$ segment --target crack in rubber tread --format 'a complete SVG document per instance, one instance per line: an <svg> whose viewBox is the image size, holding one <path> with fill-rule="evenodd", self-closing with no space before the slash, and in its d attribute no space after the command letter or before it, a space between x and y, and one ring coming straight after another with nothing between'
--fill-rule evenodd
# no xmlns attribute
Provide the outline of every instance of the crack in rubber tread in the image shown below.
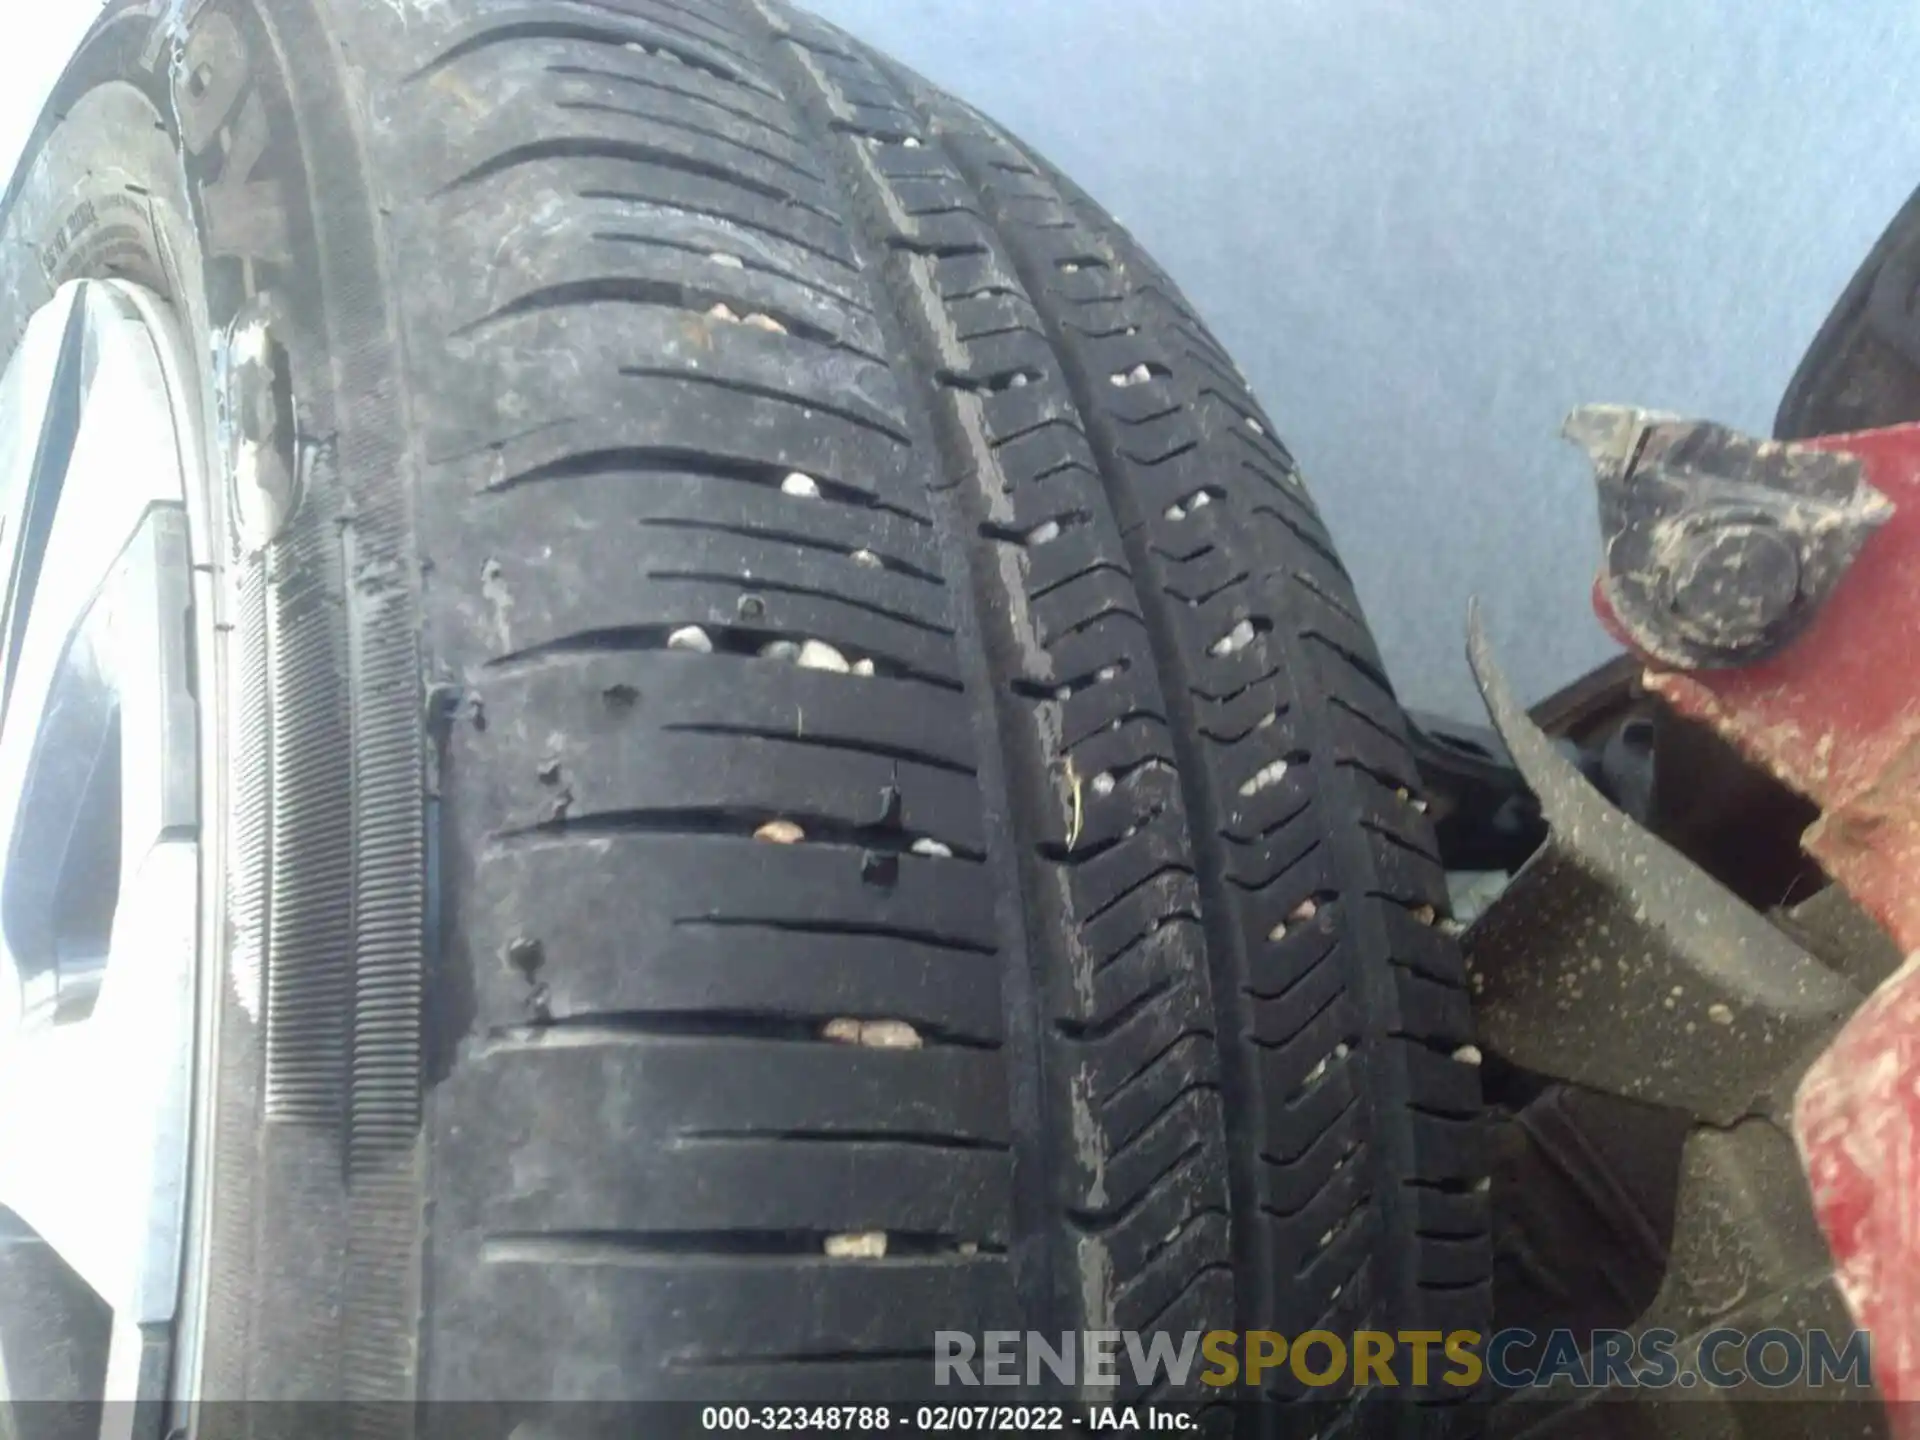
<svg viewBox="0 0 1920 1440"><path fill-rule="evenodd" d="M1413 911L1445 903L1424 820L1372 779L1413 772L1358 606L1286 455L1219 347L1117 230L991 128L812 20L753 0L403 4L416 19L370 97L411 364L427 649L436 680L459 694L440 758L446 935L433 986L432 1186L423 1393L712 1398L716 1375L741 1399L923 1397L933 1330L1479 1324L1470 1245L1422 1261L1411 1182L1473 1180L1472 1107L1450 1081L1420 1096L1413 1079L1467 1023L1456 955ZM905 1021L925 1043L894 1051L809 1038L829 1017ZM754 653L769 640L819 638L880 673L834 675ZM873 1228L902 1237L883 1264L825 1256L814 1241ZM823 827L794 845L753 838L774 814ZM1242 803L1235 787L1281 757L1287 783ZM1255 643L1216 657L1208 647L1257 616ZM1297 938L1266 940L1310 899L1320 908ZM675 648L697 626L714 653Z"/></svg>

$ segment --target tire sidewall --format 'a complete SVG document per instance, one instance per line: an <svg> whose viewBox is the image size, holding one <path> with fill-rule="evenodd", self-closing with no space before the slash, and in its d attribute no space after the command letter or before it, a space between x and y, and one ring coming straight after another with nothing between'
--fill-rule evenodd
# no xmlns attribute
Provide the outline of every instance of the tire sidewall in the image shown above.
<svg viewBox="0 0 1920 1440"><path fill-rule="evenodd" d="M172 307L193 353L210 470L193 510L197 601L211 610L201 656L203 810L233 836L235 734L265 732L264 713L249 730L237 708L271 704L241 684L229 659L250 644L271 655L265 636L231 633L256 621L234 599L250 567L264 575L265 607L285 629L288 606L337 611L338 643L270 659L264 690L343 710L341 729L361 744L350 649L418 631L416 591L370 621L355 618L351 569L355 515L405 511L406 424L401 386L367 380L369 370L398 363L379 266L362 262L377 228L357 147L336 141L354 122L332 36L312 0L217 0L203 5L119 0L90 29L47 105L0 211L0 353L11 356L32 314L69 281L117 278L150 288ZM270 1029L261 996L268 935L240 933L228 912L234 870L257 864L270 891L334 892L339 915L355 917L366 875L353 869L351 835L346 857L251 856L202 845L202 946L195 1130L182 1310L190 1341L192 1399L337 1399L353 1390L347 1330L357 1328L348 1250L351 1197L307 1177L344 1169L352 1085L342 1064L335 1117L296 1113L294 1127L272 1127ZM228 340L239 317L266 313L287 356L295 399L300 506L283 542L249 555L231 523L232 459L224 393ZM332 803L357 818L369 810L351 758L343 754L331 774ZM395 1388L411 1387L411 1337L400 1332L393 1345ZM339 1051L350 1063L353 1018L341 1014Z"/></svg>

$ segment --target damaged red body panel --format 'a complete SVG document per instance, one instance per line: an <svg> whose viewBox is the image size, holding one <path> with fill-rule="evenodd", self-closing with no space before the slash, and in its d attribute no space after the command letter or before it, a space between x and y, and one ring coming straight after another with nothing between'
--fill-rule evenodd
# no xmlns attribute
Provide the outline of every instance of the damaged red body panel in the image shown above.
<svg viewBox="0 0 1920 1440"><path fill-rule="evenodd" d="M1800 638L1771 658L1736 669L1685 672L1651 668L1646 683L1678 712L1705 722L1821 808L1821 818L1804 836L1805 847L1889 932L1909 961L1864 1004L1806 1075L1796 1096L1794 1126L1817 1214L1835 1255L1838 1281L1860 1323L1873 1333L1873 1372L1901 1435L1920 1435L1920 1370L1920 424L1799 442L1858 457L1870 483L1896 507ZM1596 609L1610 622L1607 604L1596 588Z"/></svg>

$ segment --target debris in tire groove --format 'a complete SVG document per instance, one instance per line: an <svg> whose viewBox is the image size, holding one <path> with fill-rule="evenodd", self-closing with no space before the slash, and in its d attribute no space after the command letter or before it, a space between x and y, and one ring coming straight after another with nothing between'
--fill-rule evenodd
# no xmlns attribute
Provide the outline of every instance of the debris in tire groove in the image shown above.
<svg viewBox="0 0 1920 1440"><path fill-rule="evenodd" d="M797 659L800 668L843 674L849 673L851 666L844 654L835 647L817 639L809 639L800 648Z"/></svg>
<svg viewBox="0 0 1920 1440"><path fill-rule="evenodd" d="M885 1257L887 1250L887 1237L885 1232L875 1231L828 1235L824 1243L824 1254L833 1258L879 1259Z"/></svg>
<svg viewBox="0 0 1920 1440"><path fill-rule="evenodd" d="M1235 653L1251 644L1256 636L1257 632L1252 620L1242 619L1209 647L1209 653L1216 657L1223 657Z"/></svg>
<svg viewBox="0 0 1920 1440"><path fill-rule="evenodd" d="M1285 760L1278 760L1265 765L1239 786L1238 792L1241 797L1251 797L1263 790L1279 783L1287 773L1288 765Z"/></svg>
<svg viewBox="0 0 1920 1440"><path fill-rule="evenodd" d="M846 1017L829 1020L821 1030L822 1038L833 1042L879 1049L914 1050L922 1048L923 1040L917 1029L908 1022L894 1019L866 1020Z"/></svg>

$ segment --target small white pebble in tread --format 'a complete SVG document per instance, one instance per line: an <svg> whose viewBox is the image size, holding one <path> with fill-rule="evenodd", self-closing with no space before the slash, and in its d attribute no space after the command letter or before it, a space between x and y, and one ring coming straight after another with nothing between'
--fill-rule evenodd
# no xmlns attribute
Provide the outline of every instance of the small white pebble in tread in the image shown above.
<svg viewBox="0 0 1920 1440"><path fill-rule="evenodd" d="M893 1019L865 1020L848 1017L831 1019L822 1029L822 1037L832 1042L881 1049L919 1049L923 1043L919 1032L908 1022Z"/></svg>
<svg viewBox="0 0 1920 1440"><path fill-rule="evenodd" d="M742 324L782 335L789 333L784 324L761 312L753 312L744 317Z"/></svg>
<svg viewBox="0 0 1920 1440"><path fill-rule="evenodd" d="M891 1049L920 1049L923 1042L918 1030L907 1022L899 1020L885 1019L864 1021L860 1043L870 1048Z"/></svg>
<svg viewBox="0 0 1920 1440"><path fill-rule="evenodd" d="M1055 539L1061 534L1061 528L1057 521L1049 520L1037 526L1026 535L1025 543L1029 545L1040 545Z"/></svg>
<svg viewBox="0 0 1920 1440"><path fill-rule="evenodd" d="M914 841L910 848L911 853L922 856L937 858L951 858L952 854L950 847L934 839L924 837Z"/></svg>
<svg viewBox="0 0 1920 1440"><path fill-rule="evenodd" d="M670 633L667 639L668 649L707 654L712 653L714 647L710 638L705 630L697 626L685 626L677 629Z"/></svg>
<svg viewBox="0 0 1920 1440"><path fill-rule="evenodd" d="M852 552L850 557L855 564L868 568L881 568L882 563L876 554L869 550L862 549Z"/></svg>
<svg viewBox="0 0 1920 1440"><path fill-rule="evenodd" d="M1091 782L1090 789L1095 796L1104 797L1112 794L1116 787L1115 777L1109 772L1101 772L1095 776Z"/></svg>
<svg viewBox="0 0 1920 1440"><path fill-rule="evenodd" d="M1262 767L1251 777L1240 785L1238 794L1243 797L1250 797L1267 788L1279 783L1287 772L1288 766L1284 760L1279 760Z"/></svg>
<svg viewBox="0 0 1920 1440"><path fill-rule="evenodd" d="M1223 657L1237 652L1252 643L1257 633L1251 620L1243 619L1211 645L1208 652L1216 657Z"/></svg>
<svg viewBox="0 0 1920 1440"><path fill-rule="evenodd" d="M1153 373L1147 364L1141 363L1127 371L1113 373L1110 377L1110 383L1117 388L1125 388L1149 382L1153 379Z"/></svg>
<svg viewBox="0 0 1920 1440"><path fill-rule="evenodd" d="M830 1020L822 1027L822 1037L832 1042L859 1045L862 1022L856 1019L843 1017Z"/></svg>
<svg viewBox="0 0 1920 1440"><path fill-rule="evenodd" d="M1111 665L1100 668L1096 673L1096 680L1102 683L1107 683L1117 678L1120 673L1120 667Z"/></svg>
<svg viewBox="0 0 1920 1440"><path fill-rule="evenodd" d="M1282 921L1273 925L1268 933L1268 940L1277 942L1285 937L1288 928L1286 923Z"/></svg>
<svg viewBox="0 0 1920 1440"><path fill-rule="evenodd" d="M1166 519L1176 521L1187 519L1188 510L1177 502L1168 506L1164 513Z"/></svg>
<svg viewBox="0 0 1920 1440"><path fill-rule="evenodd" d="M797 824L789 820L777 819L762 824L754 833L754 837L757 841L786 845L796 844L804 839L804 830Z"/></svg>
<svg viewBox="0 0 1920 1440"><path fill-rule="evenodd" d="M902 141L903 148L912 149L922 148L922 143L917 137L909 136Z"/></svg>
<svg viewBox="0 0 1920 1440"><path fill-rule="evenodd" d="M1707 1014L1708 1018L1715 1023L1724 1026L1731 1026L1735 1020L1732 1010L1723 1003L1715 1002L1708 1007Z"/></svg>
<svg viewBox="0 0 1920 1440"><path fill-rule="evenodd" d="M723 302L714 304L706 313L709 317L731 323L737 323L740 317L727 305Z"/></svg>
<svg viewBox="0 0 1920 1440"><path fill-rule="evenodd" d="M1212 502L1211 494L1204 489L1195 493L1188 502L1188 508L1190 512L1209 506Z"/></svg>
<svg viewBox="0 0 1920 1440"><path fill-rule="evenodd" d="M1248 417L1246 422L1249 429L1258 435L1264 436L1266 432L1264 428L1258 420L1252 417Z"/></svg>
<svg viewBox="0 0 1920 1440"><path fill-rule="evenodd" d="M744 269L744 262L740 257L724 252L711 252L708 258L714 263L729 268Z"/></svg>
<svg viewBox="0 0 1920 1440"><path fill-rule="evenodd" d="M1480 1066L1483 1062L1482 1052L1475 1045L1466 1044L1457 1048L1451 1055L1453 1060L1472 1066Z"/></svg>
<svg viewBox="0 0 1920 1440"><path fill-rule="evenodd" d="M855 676L866 677L873 677L876 673L874 662L869 658L865 658L853 662L850 673Z"/></svg>
<svg viewBox="0 0 1920 1440"><path fill-rule="evenodd" d="M1314 918L1318 911L1318 905L1314 899L1308 898L1295 907L1289 913L1287 918L1292 921L1303 922Z"/></svg>
<svg viewBox="0 0 1920 1440"><path fill-rule="evenodd" d="M780 488L783 494L804 498L817 498L820 493L817 482L810 476L800 472L790 472L783 478Z"/></svg>
<svg viewBox="0 0 1920 1440"><path fill-rule="evenodd" d="M761 658L776 660L791 663L797 661L800 655L800 646L791 640L773 640L762 646L758 653Z"/></svg>
<svg viewBox="0 0 1920 1440"><path fill-rule="evenodd" d="M851 666L845 656L835 647L816 639L809 639L801 647L796 661L801 668L845 674L850 672Z"/></svg>
<svg viewBox="0 0 1920 1440"><path fill-rule="evenodd" d="M831 1258L864 1259L884 1258L887 1250L887 1237L885 1232L859 1232L853 1233L830 1235L825 1238L824 1253Z"/></svg>
<svg viewBox="0 0 1920 1440"><path fill-rule="evenodd" d="M1412 907L1410 914L1421 924L1431 926L1435 925L1438 918L1437 912L1433 906L1425 904Z"/></svg>

